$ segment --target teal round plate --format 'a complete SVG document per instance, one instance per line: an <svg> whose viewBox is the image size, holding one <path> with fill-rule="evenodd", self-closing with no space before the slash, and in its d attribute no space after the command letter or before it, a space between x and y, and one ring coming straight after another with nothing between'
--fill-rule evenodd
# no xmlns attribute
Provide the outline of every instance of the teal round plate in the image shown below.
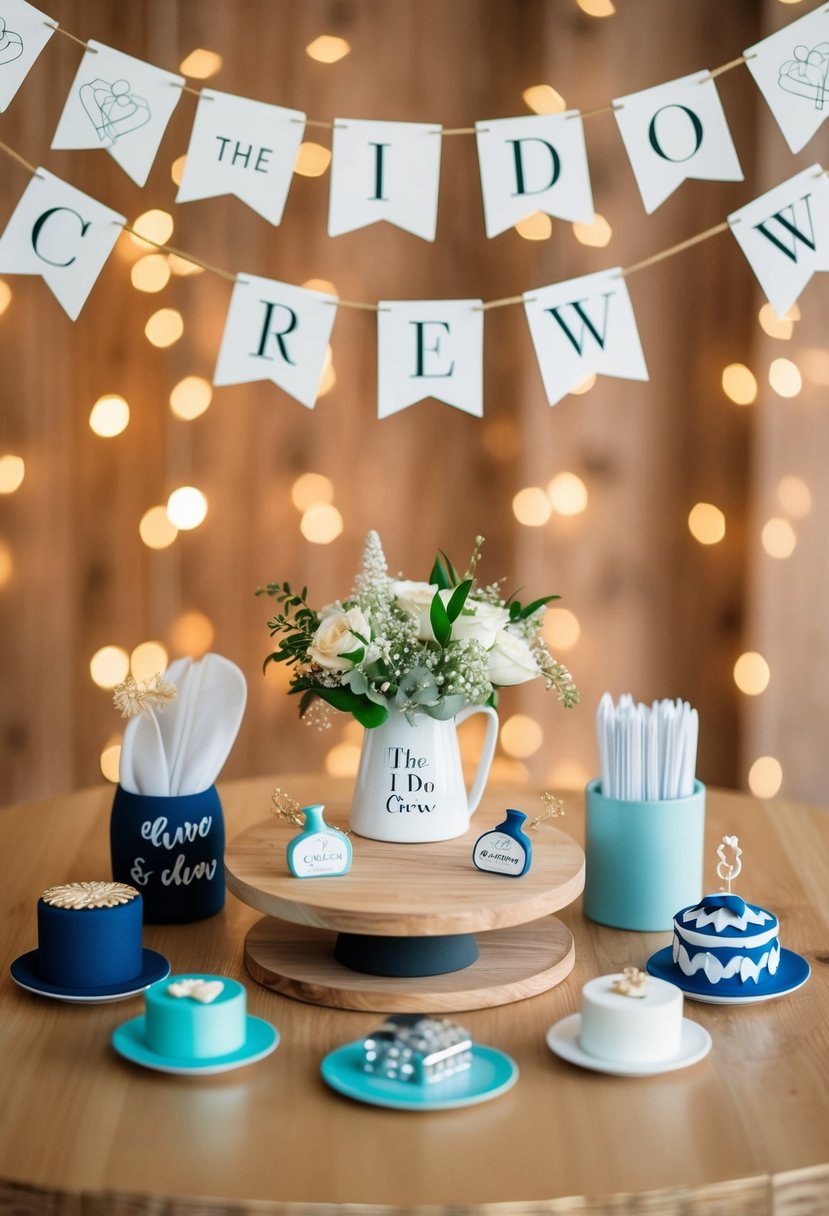
<svg viewBox="0 0 829 1216"><path fill-rule="evenodd" d="M322 1079L333 1089L349 1098L365 1103L394 1109L432 1111L475 1105L493 1099L511 1088L517 1080L519 1071L516 1063L506 1054L488 1046L472 1044L472 1068L430 1086L389 1079L365 1073L362 1067L363 1041L355 1041L333 1051L324 1058L321 1065Z"/></svg>
<svg viewBox="0 0 829 1216"><path fill-rule="evenodd" d="M157 1071L181 1075L209 1075L232 1070L257 1061L271 1054L279 1044L280 1036L276 1028L262 1019L247 1015L247 1039L238 1051L221 1056L206 1058L179 1058L160 1055L150 1050L146 1045L144 1016L137 1017L118 1026L112 1034L112 1044L116 1051L129 1061Z"/></svg>

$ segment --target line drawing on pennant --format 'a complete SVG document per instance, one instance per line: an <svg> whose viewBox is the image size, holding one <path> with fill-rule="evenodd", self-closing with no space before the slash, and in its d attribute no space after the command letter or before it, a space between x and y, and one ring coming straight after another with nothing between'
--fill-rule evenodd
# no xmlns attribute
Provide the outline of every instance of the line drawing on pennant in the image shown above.
<svg viewBox="0 0 829 1216"><path fill-rule="evenodd" d="M793 52L794 58L786 61L780 66L778 80L779 87L790 94L813 100L816 110L822 111L829 95L827 80L829 73L829 42L822 42L811 48L801 45L796 46Z"/></svg>
<svg viewBox="0 0 829 1216"><path fill-rule="evenodd" d="M152 116L148 102L144 98L130 92L130 82L123 78L110 83L99 79L83 84L79 90L80 100L102 143L111 147L122 137L147 124Z"/></svg>
<svg viewBox="0 0 829 1216"><path fill-rule="evenodd" d="M4 17L0 15L0 66L14 61L22 55L24 46L21 36L7 27Z"/></svg>

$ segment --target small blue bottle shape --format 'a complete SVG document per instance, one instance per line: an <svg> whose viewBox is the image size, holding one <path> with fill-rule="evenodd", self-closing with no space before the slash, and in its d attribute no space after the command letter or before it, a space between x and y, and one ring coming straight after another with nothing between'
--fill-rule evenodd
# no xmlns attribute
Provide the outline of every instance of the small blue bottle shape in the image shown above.
<svg viewBox="0 0 829 1216"><path fill-rule="evenodd" d="M352 858L352 844L344 833L326 824L323 815L324 805L314 805L302 808L305 819L304 830L290 841L287 848L287 862L292 875L297 878L328 877L344 875L350 869Z"/></svg>
<svg viewBox="0 0 829 1216"><path fill-rule="evenodd" d="M515 809L507 809L505 818L499 825L480 836L476 842L473 851L473 861L476 867L483 871L516 877L520 877L529 871L532 858L532 845L530 840L522 830L522 826L527 818L525 814Z"/></svg>

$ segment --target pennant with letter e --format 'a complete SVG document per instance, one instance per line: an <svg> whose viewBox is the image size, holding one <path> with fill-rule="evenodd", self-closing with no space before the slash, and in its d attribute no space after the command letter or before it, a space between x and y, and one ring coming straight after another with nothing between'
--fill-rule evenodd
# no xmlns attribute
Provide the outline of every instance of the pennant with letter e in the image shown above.
<svg viewBox="0 0 829 1216"><path fill-rule="evenodd" d="M269 380L308 408L314 408L325 364L328 345L337 309L337 297L253 275L239 275L234 287L213 380L215 386Z"/></svg>
<svg viewBox="0 0 829 1216"><path fill-rule="evenodd" d="M4 0L0 6L0 112L5 111L37 58L53 34L58 23L53 21L25 0Z"/></svg>
<svg viewBox="0 0 829 1216"><path fill-rule="evenodd" d="M496 236L537 210L573 222L591 223L595 217L581 116L577 110L559 114L527 116L477 122L476 137L482 187L487 238Z"/></svg>
<svg viewBox="0 0 829 1216"><path fill-rule="evenodd" d="M53 149L104 148L140 187L145 184L167 125L181 94L185 77L168 72L94 41L90 40L72 85L51 145Z"/></svg>
<svg viewBox="0 0 829 1216"><path fill-rule="evenodd" d="M640 191L646 213L651 214L687 179L743 181L743 175L714 80L706 70L614 100L615 117Z"/></svg>
<svg viewBox="0 0 829 1216"><path fill-rule="evenodd" d="M384 220L429 241L435 240L442 136L440 125L399 122L380 122L335 118L333 130L328 235L335 236Z"/></svg>
<svg viewBox="0 0 829 1216"><path fill-rule="evenodd" d="M40 275L70 318L76 320L125 223L125 218L39 167L12 215L0 240L0 273Z"/></svg>
<svg viewBox="0 0 829 1216"><path fill-rule="evenodd" d="M811 140L829 112L829 10L825 4L766 38L743 52L747 67L769 106L792 152L798 152Z"/></svg>
<svg viewBox="0 0 829 1216"><path fill-rule="evenodd" d="M196 112L182 178L176 199L176 203L233 194L273 225L280 224L305 126L305 113L202 88Z"/></svg>
<svg viewBox="0 0 829 1216"><path fill-rule="evenodd" d="M525 309L549 404L554 405L592 374L597 374L635 380L649 380L631 302L621 268L615 268L524 293Z"/></svg>
<svg viewBox="0 0 829 1216"><path fill-rule="evenodd" d="M829 181L820 165L815 164L730 215L728 221L733 235L742 249L775 313L781 318L794 303L815 272L829 270Z"/></svg>
<svg viewBox="0 0 829 1216"><path fill-rule="evenodd" d="M467 413L480 417L483 412L483 313L481 300L445 300L441 301L381 301L378 306L378 419L388 417L427 397L432 397Z"/></svg>

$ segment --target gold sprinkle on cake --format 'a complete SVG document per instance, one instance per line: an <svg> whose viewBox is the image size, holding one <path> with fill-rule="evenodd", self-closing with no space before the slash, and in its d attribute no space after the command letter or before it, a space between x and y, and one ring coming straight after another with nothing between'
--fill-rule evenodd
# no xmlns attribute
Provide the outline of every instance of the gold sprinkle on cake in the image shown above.
<svg viewBox="0 0 829 1216"><path fill-rule="evenodd" d="M136 889L126 884L112 881L93 881L62 884L49 888L42 895L43 901L53 907L72 909L83 909L110 908L128 903L140 894Z"/></svg>

